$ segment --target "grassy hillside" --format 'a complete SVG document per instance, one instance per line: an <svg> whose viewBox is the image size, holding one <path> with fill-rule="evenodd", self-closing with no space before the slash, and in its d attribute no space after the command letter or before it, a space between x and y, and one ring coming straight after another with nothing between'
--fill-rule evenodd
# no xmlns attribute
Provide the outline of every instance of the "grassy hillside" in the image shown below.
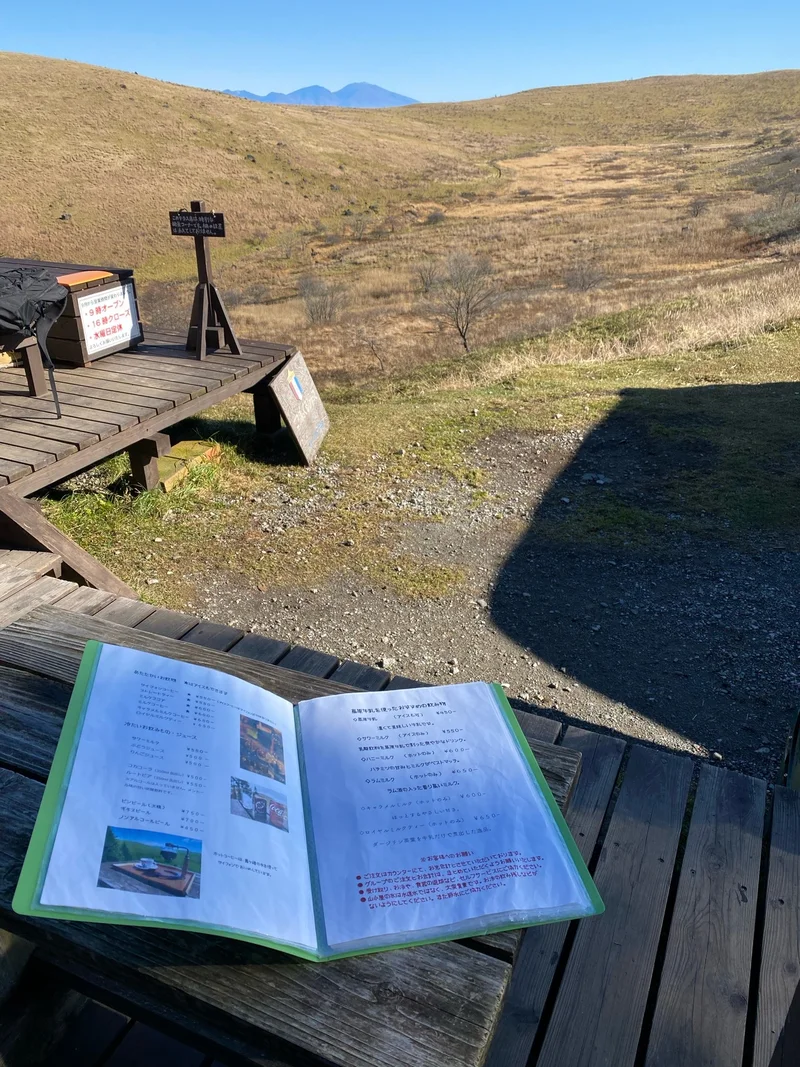
<svg viewBox="0 0 800 1067"><path fill-rule="evenodd" d="M489 258L502 300L474 334L480 344L540 335L582 319L670 301L710 297L722 307L756 277L771 277L794 252L800 224L797 134L800 129L800 71L734 77L680 77L537 90L489 100L372 111L268 105L71 62L0 52L0 123L14 154L7 154L0 191L0 229L6 254L120 263L136 267L145 319L176 327L186 324L194 273L192 242L169 237L167 213L198 196L227 216L229 238L212 244L217 277L243 333L299 343L318 371L354 377L392 373L458 352L458 340L441 321L420 277L420 268L460 249ZM301 279L311 276L333 289L336 299L330 322L309 323Z"/></svg>

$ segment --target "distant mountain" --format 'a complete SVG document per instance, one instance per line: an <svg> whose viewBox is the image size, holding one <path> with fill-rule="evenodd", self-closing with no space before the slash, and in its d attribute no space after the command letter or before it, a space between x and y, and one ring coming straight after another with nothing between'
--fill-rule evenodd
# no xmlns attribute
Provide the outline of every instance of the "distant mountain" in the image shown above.
<svg viewBox="0 0 800 1067"><path fill-rule="evenodd" d="M316 85L303 88L288 94L284 94L272 92L264 96L259 96L246 90L223 90L229 95L261 102L321 106L331 106L361 108L380 108L397 107L417 103L414 99L386 90L376 85L362 82L348 84L335 93L322 86Z"/></svg>

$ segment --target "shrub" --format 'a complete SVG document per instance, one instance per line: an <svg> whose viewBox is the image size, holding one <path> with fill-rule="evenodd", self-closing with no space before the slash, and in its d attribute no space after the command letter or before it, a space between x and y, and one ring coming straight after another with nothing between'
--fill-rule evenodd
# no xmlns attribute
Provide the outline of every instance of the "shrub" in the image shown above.
<svg viewBox="0 0 800 1067"><path fill-rule="evenodd" d="M434 260L430 258L426 258L419 263L414 269L414 273L419 283L422 293L427 294L431 293L438 283L440 276L440 265Z"/></svg>
<svg viewBox="0 0 800 1067"><path fill-rule="evenodd" d="M792 196L776 195L772 200L768 207L740 217L738 221L740 226L752 236L767 241L777 241L800 236L800 201Z"/></svg>
<svg viewBox="0 0 800 1067"><path fill-rule="evenodd" d="M344 294L341 287L314 276L305 276L300 279L298 287L299 293L304 305L307 320L309 324L328 324L334 322L344 305Z"/></svg>
<svg viewBox="0 0 800 1067"><path fill-rule="evenodd" d="M576 291L587 292L601 285L605 278L605 273L597 264L589 260L574 264L566 273L564 278L567 288Z"/></svg>

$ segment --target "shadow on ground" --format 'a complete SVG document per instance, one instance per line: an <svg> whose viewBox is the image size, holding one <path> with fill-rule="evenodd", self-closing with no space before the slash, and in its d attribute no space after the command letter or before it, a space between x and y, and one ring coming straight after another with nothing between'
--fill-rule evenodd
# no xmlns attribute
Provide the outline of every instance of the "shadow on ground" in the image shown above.
<svg viewBox="0 0 800 1067"><path fill-rule="evenodd" d="M533 516L529 529L501 568L491 606L494 622L518 643L590 688L733 762L747 765L789 732L800 702L800 641L797 627L800 572L800 382L757 385L720 385L668 390L626 390L612 413L585 438L573 460L555 480Z"/></svg>

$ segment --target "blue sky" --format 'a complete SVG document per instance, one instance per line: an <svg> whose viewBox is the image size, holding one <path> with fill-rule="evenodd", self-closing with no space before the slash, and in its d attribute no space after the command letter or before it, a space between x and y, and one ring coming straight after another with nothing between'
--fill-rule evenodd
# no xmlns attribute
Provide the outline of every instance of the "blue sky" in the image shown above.
<svg viewBox="0 0 800 1067"><path fill-rule="evenodd" d="M572 0L546 4L536 0L426 0L340 0L306 0L302 4L269 0L137 0L111 8L90 0L37 0L34 19L26 5L4 0L0 37L0 50L28 52L83 61L197 86L286 92L315 82L335 91L349 81L369 81L422 100L457 100L504 94L538 86L624 79L656 74L738 73L800 66L800 4L795 0L673 0L658 4L641 0Z"/></svg>

